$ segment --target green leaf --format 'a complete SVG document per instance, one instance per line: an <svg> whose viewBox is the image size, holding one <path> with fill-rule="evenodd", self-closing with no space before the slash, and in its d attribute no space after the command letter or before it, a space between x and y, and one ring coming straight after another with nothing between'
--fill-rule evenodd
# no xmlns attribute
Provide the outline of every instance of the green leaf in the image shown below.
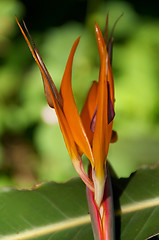
<svg viewBox="0 0 159 240"><path fill-rule="evenodd" d="M116 212L117 216L121 215L121 240L142 240L147 238L155 234L159 234L159 227L158 223L159 213L159 191L158 193L159 185L159 168L149 169L144 168L140 170L129 179L129 181L123 181L124 179L119 180L117 186L119 193L123 191L120 197L119 204L122 208Z"/></svg>
<svg viewBox="0 0 159 240"><path fill-rule="evenodd" d="M79 178L75 178L63 184L60 184L51 182L40 184L32 190L18 190L10 188L3 188L0 193L0 240L23 240L27 239L38 240L55 239L53 240L62 239L66 240L71 239L93 240L93 235L90 222L85 191L85 186ZM159 210L159 192L158 194L159 184L158 178L159 174L159 168L149 169L145 168L140 170L128 179L119 179L113 183L115 204L116 208L116 217L117 239L124 240L143 240L159 232L158 222Z"/></svg>
<svg viewBox="0 0 159 240"><path fill-rule="evenodd" d="M8 188L4 188L0 193L0 239L5 240L40 239L74 239L81 239L85 237L85 239L93 238L90 222L90 218L88 214L88 208L86 202L85 186L80 179L75 178L64 184L60 184L51 182L39 185L31 191L29 190L19 190Z"/></svg>

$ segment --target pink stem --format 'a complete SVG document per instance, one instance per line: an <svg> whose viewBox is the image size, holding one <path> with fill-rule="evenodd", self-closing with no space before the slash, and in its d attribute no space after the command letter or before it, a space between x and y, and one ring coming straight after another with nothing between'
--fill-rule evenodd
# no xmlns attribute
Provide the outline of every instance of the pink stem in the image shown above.
<svg viewBox="0 0 159 240"><path fill-rule="evenodd" d="M107 175L105 184L105 188L104 193L103 200L100 207L97 206L95 201L94 198L94 192L92 192L87 186L86 188L88 204L91 217L91 221L95 240L113 240L115 239L114 228L114 216L113 197L112 190L111 181L108 170L108 166L107 169Z"/></svg>

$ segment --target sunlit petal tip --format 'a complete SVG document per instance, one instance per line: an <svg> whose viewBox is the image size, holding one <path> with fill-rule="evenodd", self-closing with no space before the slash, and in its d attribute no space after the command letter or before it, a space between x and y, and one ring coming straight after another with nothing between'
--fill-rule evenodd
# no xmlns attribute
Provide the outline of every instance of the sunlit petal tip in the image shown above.
<svg viewBox="0 0 159 240"><path fill-rule="evenodd" d="M97 40L100 39L102 34L98 24L95 20L95 31L97 39Z"/></svg>
<svg viewBox="0 0 159 240"><path fill-rule="evenodd" d="M95 31L99 34L100 31L101 33L99 26L97 22L95 20Z"/></svg>
<svg viewBox="0 0 159 240"><path fill-rule="evenodd" d="M103 52L104 51L106 50L106 45L101 31L96 21L95 24L95 31L98 47L100 56L100 60L102 60Z"/></svg>

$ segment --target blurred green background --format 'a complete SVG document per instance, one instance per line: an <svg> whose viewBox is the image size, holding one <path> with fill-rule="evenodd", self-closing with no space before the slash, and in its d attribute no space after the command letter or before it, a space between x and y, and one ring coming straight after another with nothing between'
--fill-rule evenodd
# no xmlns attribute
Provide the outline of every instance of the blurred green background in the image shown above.
<svg viewBox="0 0 159 240"><path fill-rule="evenodd" d="M24 19L50 73L58 89L60 84L69 52L74 41L78 36L82 36L75 57L73 68L73 88L75 99L80 112L92 81L98 79L99 67L99 60L94 31L94 20L98 22L103 31L108 10L110 17L110 30L120 14L125 13L117 25L114 34L113 68L116 98L114 128L118 133L118 143L110 145L109 159L116 174L120 177L127 177L139 167L148 165L153 168L159 161L159 22L158 7L152 2L143 4L136 1L118 1L64 0L60 1L38 0L33 1L7 0L0 0L0 186L11 185L19 187L29 187L38 182L46 180L64 181L71 177L76 175L70 160L53 110L49 111L43 89L40 72L14 19L16 14L20 22Z"/></svg>

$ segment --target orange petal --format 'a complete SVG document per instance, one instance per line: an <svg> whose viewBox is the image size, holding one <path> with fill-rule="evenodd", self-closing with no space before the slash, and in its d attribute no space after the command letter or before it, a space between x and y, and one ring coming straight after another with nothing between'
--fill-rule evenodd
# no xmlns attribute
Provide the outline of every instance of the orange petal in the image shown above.
<svg viewBox="0 0 159 240"><path fill-rule="evenodd" d="M95 81L94 81L90 89L86 100L81 113L81 119L86 133L90 143L92 142L93 135L94 133L92 132L90 127L93 116L94 113L97 105L97 93L98 83Z"/></svg>
<svg viewBox="0 0 159 240"><path fill-rule="evenodd" d="M68 122L73 136L74 140L79 147L82 152L87 156L93 166L94 163L93 156L90 144L88 139L79 114L77 109L73 95L71 84L72 67L74 54L80 39L79 37L75 42L71 50L67 63L63 77L60 91L63 101L63 111Z"/></svg>
<svg viewBox="0 0 159 240"><path fill-rule="evenodd" d="M83 165L81 160L75 143L69 126L63 112L59 106L53 95L52 94L52 98L57 116L59 121L59 123L63 136L66 146L72 161L72 163L76 170L79 175L83 181L91 191L94 191L94 187L92 182L88 177L84 170Z"/></svg>
<svg viewBox="0 0 159 240"><path fill-rule="evenodd" d="M108 143L106 144L107 137L106 137L108 133L108 96L107 81L106 77L108 73L108 56L105 43L101 32L97 23L96 22L95 27L96 35L99 52L100 60L101 64L99 78L98 92L97 103L97 109L96 122L94 135L93 140L93 152L95 164L95 169L96 175L103 177L104 173L104 162L106 157L107 149L104 149L106 145L108 149Z"/></svg>
<svg viewBox="0 0 159 240"><path fill-rule="evenodd" d="M93 152L95 164L95 168L93 172L93 178L95 189L95 201L99 207L103 198L105 182L105 164L109 146L109 135L112 133L108 131L112 129L108 127L108 82L107 84L108 76L108 55L102 34L97 24L96 24L95 28L100 60L101 65L100 67L99 82L98 86L97 107L96 122L94 135L93 140Z"/></svg>
<svg viewBox="0 0 159 240"><path fill-rule="evenodd" d="M96 120L94 136L93 137L93 153L94 157L95 167L93 170L93 178L95 189L95 200L97 205L100 206L101 203L103 198L105 182L106 177L105 172L106 164L106 159L108 152L109 145L108 124L108 94L106 74L108 66L108 56L106 59L106 51L103 57L103 61L102 59L101 65L99 79L98 91L97 106Z"/></svg>
<svg viewBox="0 0 159 240"><path fill-rule="evenodd" d="M99 78L98 93L97 105L97 109L96 122L94 135L93 140L93 152L95 164L95 168L96 176L98 175L99 179L101 176L103 179L104 171L104 164L106 151L105 148L105 143L106 137L108 130L108 117L107 113L108 109L108 94L107 90L106 73L106 54L103 55L103 60L102 60Z"/></svg>

